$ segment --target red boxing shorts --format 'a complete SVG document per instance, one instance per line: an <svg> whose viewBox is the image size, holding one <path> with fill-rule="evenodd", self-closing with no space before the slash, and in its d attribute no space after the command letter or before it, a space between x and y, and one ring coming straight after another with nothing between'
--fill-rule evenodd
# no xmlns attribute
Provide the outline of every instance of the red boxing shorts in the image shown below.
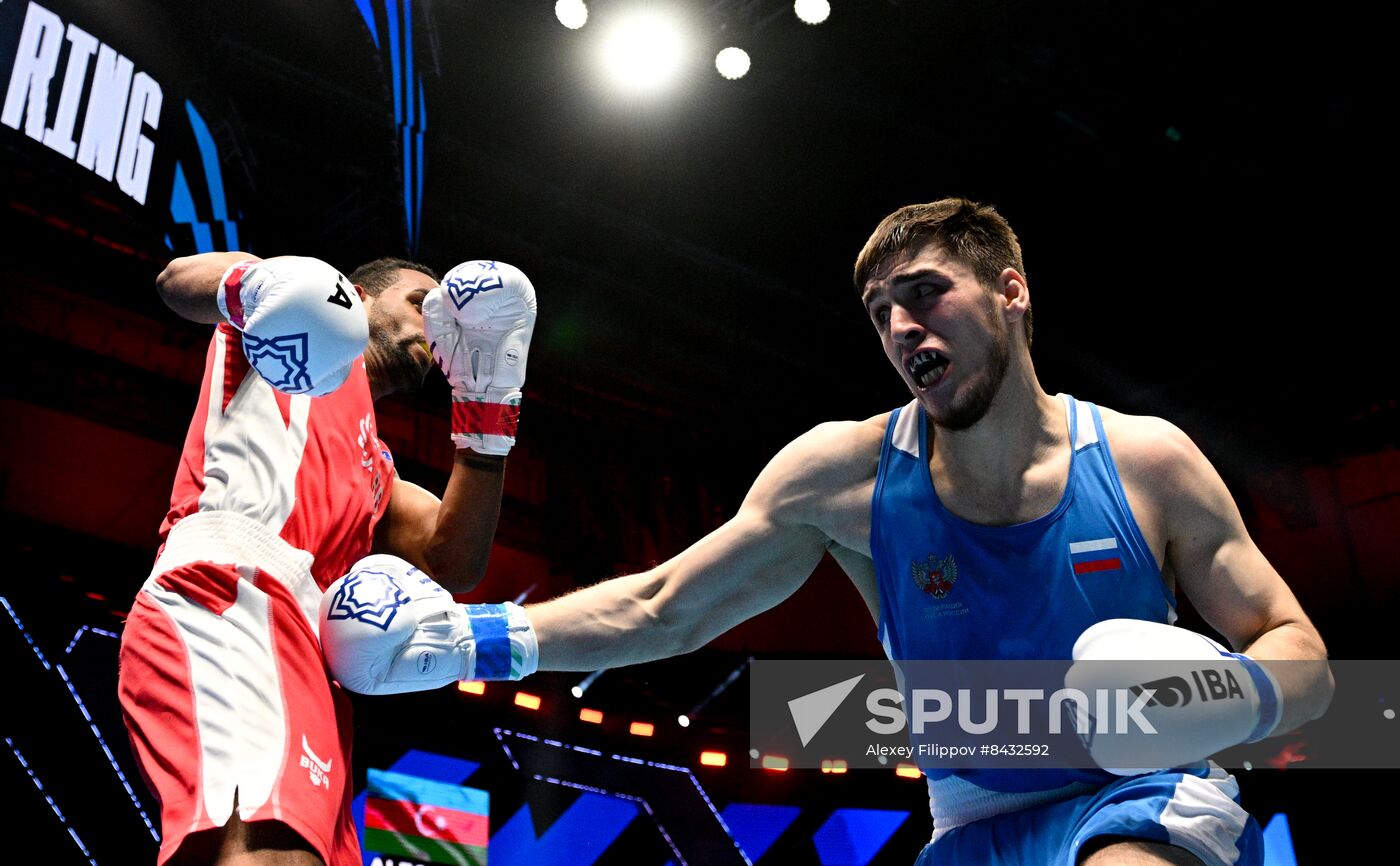
<svg viewBox="0 0 1400 866"><path fill-rule="evenodd" d="M310 558L250 519L226 513L203 513L184 518L173 528L156 568L134 603L124 631L120 653L119 696L134 753L149 786L160 799L163 837L158 863L166 863L189 834L225 825L236 806L242 821L280 820L311 843L327 864L359 865L362 859L350 809L352 793L350 703L345 693L328 678L313 625L320 592L307 568Z"/></svg>

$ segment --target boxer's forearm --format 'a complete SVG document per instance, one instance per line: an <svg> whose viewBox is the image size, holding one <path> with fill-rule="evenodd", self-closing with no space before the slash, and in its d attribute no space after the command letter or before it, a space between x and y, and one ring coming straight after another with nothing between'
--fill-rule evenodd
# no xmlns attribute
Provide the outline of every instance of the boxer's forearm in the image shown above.
<svg viewBox="0 0 1400 866"><path fill-rule="evenodd" d="M217 292L220 279L227 269L240 261L257 260L255 256L239 251L205 253L173 259L156 279L157 290L165 304L183 318L202 323L217 324L224 319L217 302Z"/></svg>
<svg viewBox="0 0 1400 866"><path fill-rule="evenodd" d="M541 670L572 671L589 671L645 662L680 654L689 650L686 637L694 628L668 615L656 599L665 584L661 572L652 571L615 578L557 599L527 607L527 613L536 632L539 648Z"/></svg>
<svg viewBox="0 0 1400 866"><path fill-rule="evenodd" d="M541 669L584 671L648 661L694 651L736 625L776 605L797 590L814 569L825 552L824 536L811 526L776 523L762 507L747 506L730 521L671 560L645 572L609 580L526 610L538 636Z"/></svg>
<svg viewBox="0 0 1400 866"><path fill-rule="evenodd" d="M1282 698L1282 717L1274 730L1276 735L1286 733L1322 715L1326 710L1332 698L1334 683L1326 658L1326 650L1317 632L1308 623L1286 623L1270 629L1248 645L1243 653L1262 663L1277 680Z"/></svg>
<svg viewBox="0 0 1400 866"><path fill-rule="evenodd" d="M433 533L424 546L423 557L431 574L452 593L463 593L475 589L485 575L491 548L499 517L503 487L505 458L478 454L468 449L458 449L453 469L437 513Z"/></svg>
<svg viewBox="0 0 1400 866"><path fill-rule="evenodd" d="M339 655L332 668L338 677L361 681L365 664L373 669L363 688L398 691L427 689L442 684L440 665L421 665L419 645L445 647L452 677L519 680L536 670L589 671L650 661L695 650L732 627L776 605L797 590L825 555L828 537L804 518L791 502L813 492L797 483L779 484L782 476L769 465L734 518L673 558L648 571L612 579L524 610L513 604L470 604L439 610L442 590L404 563L386 568L355 569L326 592L329 597L365 582L394 583L409 581L407 592L423 597L422 621L401 623L394 635L322 603L321 629L334 631L337 644L352 650ZM804 465L801 452L788 450L786 459Z"/></svg>

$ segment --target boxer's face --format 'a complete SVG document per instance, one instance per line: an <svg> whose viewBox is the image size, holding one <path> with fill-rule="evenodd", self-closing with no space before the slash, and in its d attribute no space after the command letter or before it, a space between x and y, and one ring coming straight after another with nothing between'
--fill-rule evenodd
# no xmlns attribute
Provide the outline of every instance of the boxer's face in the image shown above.
<svg viewBox="0 0 1400 866"><path fill-rule="evenodd" d="M418 271L399 269L399 280L376 296L365 298L370 334L370 339L365 355L367 371L378 396L419 388L434 363L426 345L421 307L423 300L436 283L432 278Z"/></svg>
<svg viewBox="0 0 1400 866"><path fill-rule="evenodd" d="M880 336L886 355L933 420L944 429L959 430L972 426L986 413L999 389L1010 359L1008 325L998 309L997 295L979 282L970 267L947 254L940 246L928 245L899 257L867 282L862 298Z"/></svg>

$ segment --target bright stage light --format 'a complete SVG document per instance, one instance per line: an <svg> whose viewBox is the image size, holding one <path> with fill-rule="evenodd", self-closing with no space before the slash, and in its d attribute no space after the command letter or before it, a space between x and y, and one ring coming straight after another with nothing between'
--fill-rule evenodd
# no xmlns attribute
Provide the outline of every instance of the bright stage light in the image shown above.
<svg viewBox="0 0 1400 866"><path fill-rule="evenodd" d="M688 715L682 714L678 716L677 721L680 726L684 728L689 728L691 721Z"/></svg>
<svg viewBox="0 0 1400 866"><path fill-rule="evenodd" d="M728 47L723 49L716 55L715 64L717 71L726 79L735 80L743 77L750 69L750 57L744 50L736 47Z"/></svg>
<svg viewBox="0 0 1400 866"><path fill-rule="evenodd" d="M562 25L571 30L577 30L584 26L588 18L588 10L583 0L557 0L554 9L556 17Z"/></svg>
<svg viewBox="0 0 1400 866"><path fill-rule="evenodd" d="M570 688L570 691L573 697L577 699L582 698L585 693L597 679L601 676L605 669L601 669L590 673L582 680Z"/></svg>
<svg viewBox="0 0 1400 866"><path fill-rule="evenodd" d="M824 22L829 17L831 9L829 0L794 0L794 11L799 19L805 23L814 25Z"/></svg>
<svg viewBox="0 0 1400 866"><path fill-rule="evenodd" d="M674 79L685 57L687 47L678 24L669 18L653 13L639 13L613 26L602 41L602 60L609 77L621 87L637 92L655 91Z"/></svg>

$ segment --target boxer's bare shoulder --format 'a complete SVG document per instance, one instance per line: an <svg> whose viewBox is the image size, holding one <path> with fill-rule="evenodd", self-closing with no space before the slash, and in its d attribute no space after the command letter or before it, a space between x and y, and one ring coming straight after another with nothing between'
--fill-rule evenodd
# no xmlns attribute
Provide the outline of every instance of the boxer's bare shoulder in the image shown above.
<svg viewBox="0 0 1400 866"><path fill-rule="evenodd" d="M764 498L770 513L780 520L815 527L837 545L869 557L870 504L889 412L861 421L838 421L822 423L798 437L778 453L756 482L750 496Z"/></svg>
<svg viewBox="0 0 1400 866"><path fill-rule="evenodd" d="M1121 468L1128 471L1145 482L1170 480L1164 473L1172 473L1185 461L1193 458L1199 453L1189 437L1170 421L1154 416L1131 415L1100 407L1104 428L1117 462L1124 464Z"/></svg>
<svg viewBox="0 0 1400 866"><path fill-rule="evenodd" d="M825 539L826 550L852 581L872 615L878 622L878 588L870 547L871 505L882 446L890 412L860 421L826 422L815 427L782 449L755 484L750 497L761 497L775 519L816 529Z"/></svg>
<svg viewBox="0 0 1400 866"><path fill-rule="evenodd" d="M1130 415L1100 407L1105 435L1129 505L1143 535L1159 564L1165 566L1165 551L1170 533L1168 521L1175 499L1205 492L1202 488L1214 473L1205 457L1185 433L1169 421L1157 417Z"/></svg>

